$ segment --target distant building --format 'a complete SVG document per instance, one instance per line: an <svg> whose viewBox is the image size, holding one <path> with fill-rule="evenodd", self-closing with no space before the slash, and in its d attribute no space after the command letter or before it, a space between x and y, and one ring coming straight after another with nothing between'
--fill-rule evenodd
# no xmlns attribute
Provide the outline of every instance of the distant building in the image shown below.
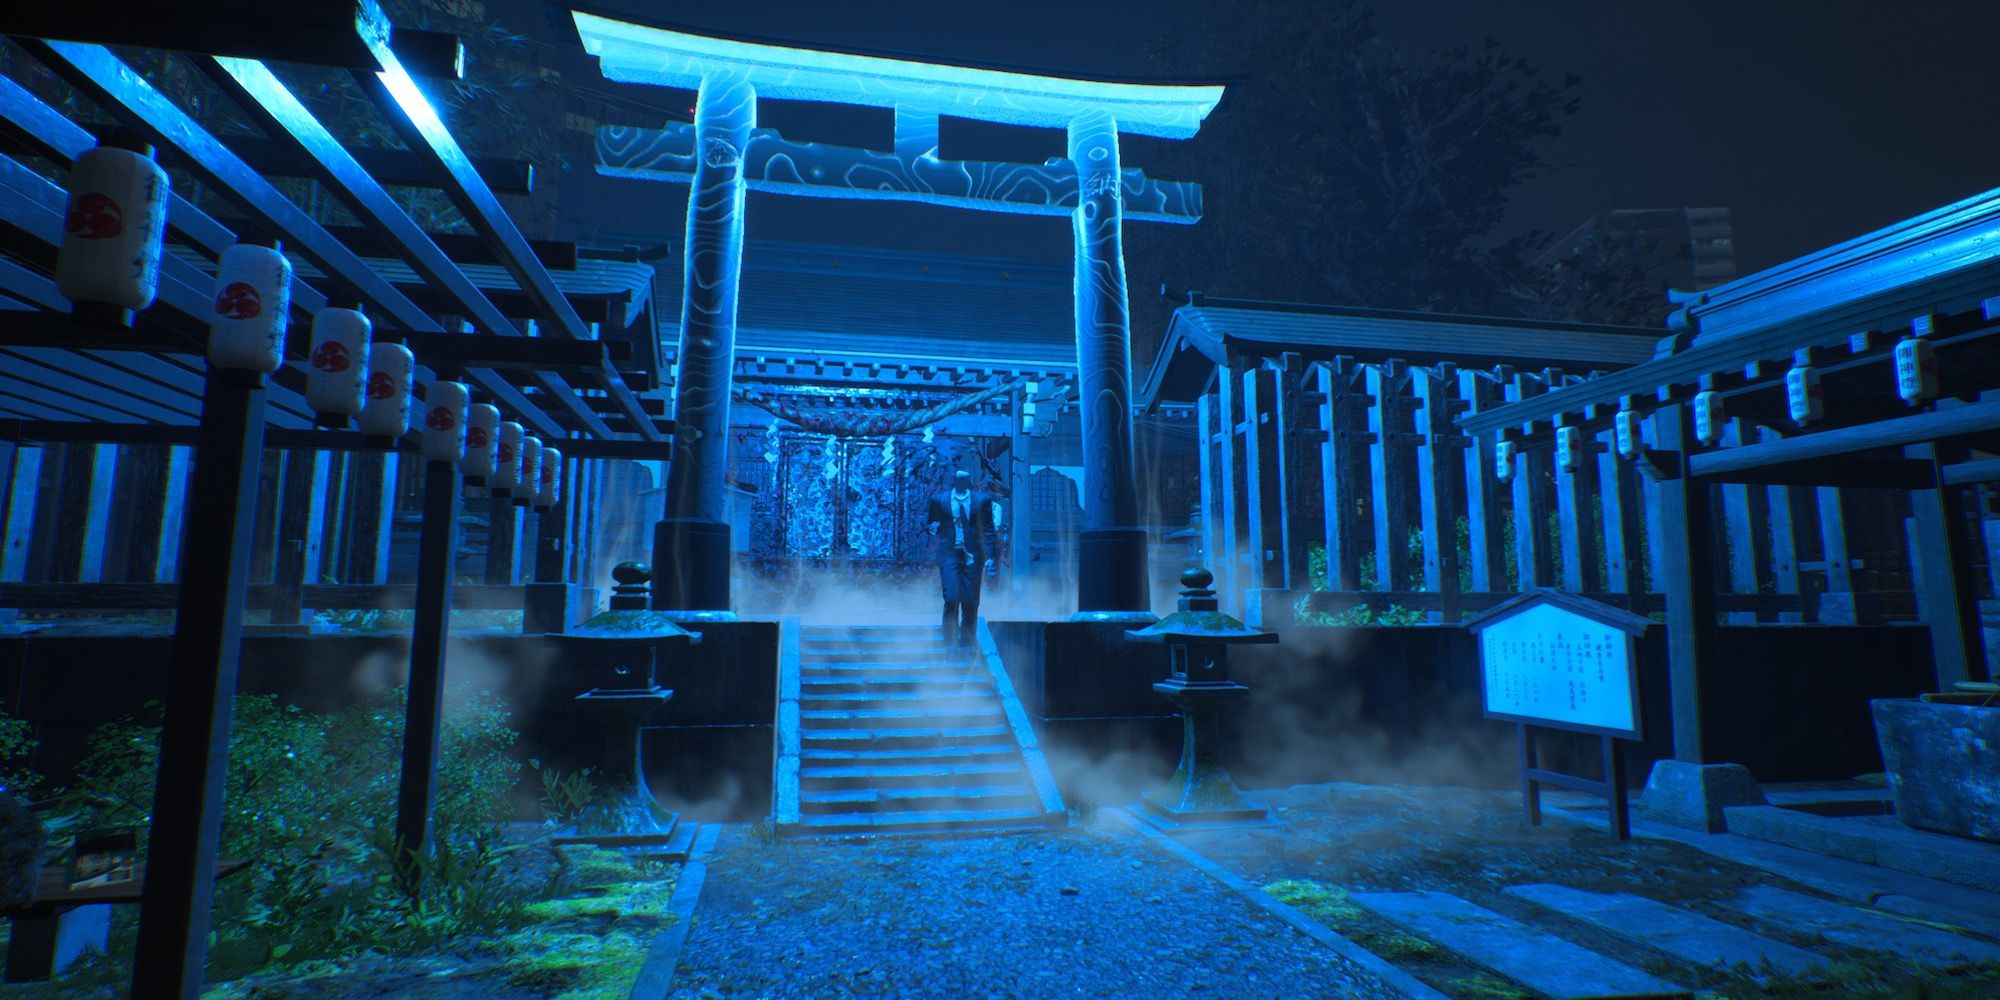
<svg viewBox="0 0 2000 1000"><path fill-rule="evenodd" d="M1580 256L1635 259L1649 279L1657 279L1662 288L1700 292L1733 279L1737 275L1730 212L1725 206L1704 208L1620 209L1597 214L1554 243L1538 259L1537 264L1552 265Z"/></svg>

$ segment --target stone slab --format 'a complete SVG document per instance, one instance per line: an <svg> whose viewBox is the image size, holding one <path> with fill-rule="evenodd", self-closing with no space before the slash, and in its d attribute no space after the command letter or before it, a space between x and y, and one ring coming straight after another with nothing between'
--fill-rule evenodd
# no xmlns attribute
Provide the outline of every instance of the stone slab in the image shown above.
<svg viewBox="0 0 2000 1000"><path fill-rule="evenodd" d="M1730 831L1737 835L1983 889L2000 886L2000 845L1911 829L1889 816L1830 817L1774 806L1751 806L1726 809Z"/></svg>
<svg viewBox="0 0 2000 1000"><path fill-rule="evenodd" d="M1781 928L1797 934L1819 936L1830 942L1851 947L1890 952L1930 964L1949 967L1972 962L2000 962L2000 946L1903 919L1888 913L1866 910L1770 886L1754 886L1724 904L1765 925Z"/></svg>
<svg viewBox="0 0 2000 1000"><path fill-rule="evenodd" d="M1580 1000L1586 998L1684 996L1688 990L1446 893L1427 891L1398 893L1351 893L1350 900L1401 926L1475 962L1488 967L1557 1000Z"/></svg>
<svg viewBox="0 0 2000 1000"><path fill-rule="evenodd" d="M1898 818L1911 827L2000 843L2000 708L1922 702L1912 699L1879 699L1870 703Z"/></svg>
<svg viewBox="0 0 2000 1000"><path fill-rule="evenodd" d="M1643 944L1695 965L1730 968L1742 963L1759 972L1767 967L1792 976L1828 961L1822 956L1668 904L1635 895L1591 892L1553 884L1533 884L1508 887L1504 892Z"/></svg>
<svg viewBox="0 0 2000 1000"><path fill-rule="evenodd" d="M1706 834L1642 820L1633 821L1634 836L1679 842L1726 860L1758 868L1856 905L1872 905L1895 913L1964 928L2000 941L2000 895L1953 883L1810 852L1787 846L1728 834ZM1600 804L1593 809L1557 806L1544 811L1548 818L1602 830L1608 828Z"/></svg>
<svg viewBox="0 0 2000 1000"><path fill-rule="evenodd" d="M1664 758L1655 763L1637 806L1638 816L1652 821L1710 833L1726 830L1725 808L1731 806L1764 804L1766 800L1748 769L1738 764L1693 764Z"/></svg>

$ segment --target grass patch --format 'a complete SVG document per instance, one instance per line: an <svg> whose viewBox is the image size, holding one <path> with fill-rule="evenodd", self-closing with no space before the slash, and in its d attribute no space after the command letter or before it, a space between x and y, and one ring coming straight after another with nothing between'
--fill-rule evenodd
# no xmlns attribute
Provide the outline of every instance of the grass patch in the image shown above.
<svg viewBox="0 0 2000 1000"><path fill-rule="evenodd" d="M1311 880L1285 879L1265 885L1263 891L1285 904L1295 907L1323 923L1339 923L1355 921L1363 916L1363 910L1348 900L1347 890Z"/></svg>
<svg viewBox="0 0 2000 1000"><path fill-rule="evenodd" d="M1497 977L1483 973L1476 973L1471 975L1454 978L1447 983L1449 995L1462 1000L1537 1000L1538 995Z"/></svg>

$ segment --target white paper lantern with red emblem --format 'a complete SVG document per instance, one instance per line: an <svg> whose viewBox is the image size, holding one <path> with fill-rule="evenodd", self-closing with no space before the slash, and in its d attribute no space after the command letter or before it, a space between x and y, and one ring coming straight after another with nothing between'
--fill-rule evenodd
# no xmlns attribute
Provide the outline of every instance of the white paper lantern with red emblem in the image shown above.
<svg viewBox="0 0 2000 1000"><path fill-rule="evenodd" d="M488 484L493 490L510 492L519 486L521 478L523 445L525 436L523 425L513 421L503 421L500 426L498 447L495 459L495 468L488 480Z"/></svg>
<svg viewBox="0 0 2000 1000"><path fill-rule="evenodd" d="M518 497L517 503L524 506L532 502L539 491L539 481L543 447L541 440L534 436L524 436L521 452L522 460L520 477L515 491Z"/></svg>
<svg viewBox="0 0 2000 1000"><path fill-rule="evenodd" d="M473 480L475 485L484 482L495 473L499 438L500 414L496 406L482 403L469 406L467 410L463 470L468 480Z"/></svg>
<svg viewBox="0 0 2000 1000"><path fill-rule="evenodd" d="M371 345L368 354L369 369L365 404L360 415L360 429L365 434L378 437L399 438L408 431L414 369L414 356L408 348L399 343L376 343Z"/></svg>
<svg viewBox="0 0 2000 1000"><path fill-rule="evenodd" d="M560 501L563 456L561 450L553 447L545 447L542 452L535 503L542 508L552 507Z"/></svg>
<svg viewBox="0 0 2000 1000"><path fill-rule="evenodd" d="M1804 426L1820 420L1824 414L1823 394L1817 369L1808 365L1795 365L1786 372L1786 394L1789 416L1796 425Z"/></svg>
<svg viewBox="0 0 2000 1000"><path fill-rule="evenodd" d="M316 414L316 424L329 427L344 427L363 410L369 373L369 357L372 326L369 320L357 307L328 305L313 317L311 345L308 353L307 401Z"/></svg>
<svg viewBox="0 0 2000 1000"><path fill-rule="evenodd" d="M456 463L461 461L466 451L469 392L465 385L454 381L438 380L432 383L427 394L422 425L422 453L427 460Z"/></svg>
<svg viewBox="0 0 2000 1000"><path fill-rule="evenodd" d="M1515 463L1518 447L1515 442L1503 439L1496 443L1495 450L1495 475L1502 482L1511 480L1515 472Z"/></svg>
<svg viewBox="0 0 2000 1000"><path fill-rule="evenodd" d="M154 159L152 146L130 137L120 137L79 154L70 171L63 233L57 265L57 289L75 305L100 304L122 310L146 309L155 299L170 180Z"/></svg>
<svg viewBox="0 0 2000 1000"><path fill-rule="evenodd" d="M1620 409L1614 416L1613 424L1615 444L1618 452L1622 457L1630 459L1636 456L1643 444L1643 439L1640 414L1630 409Z"/></svg>
<svg viewBox="0 0 2000 1000"><path fill-rule="evenodd" d="M1555 431L1557 460L1559 468L1567 472L1575 472L1580 468L1583 454L1581 429L1573 426L1560 426Z"/></svg>
<svg viewBox="0 0 2000 1000"><path fill-rule="evenodd" d="M1907 338L1897 343L1893 351L1898 395L1908 404L1915 405L1938 396L1939 380L1933 346L1929 339L1920 336Z"/></svg>
<svg viewBox="0 0 2000 1000"><path fill-rule="evenodd" d="M282 366L289 319L289 303L293 273L279 243L274 240L268 245L244 241L227 248L220 257L211 311L208 357L217 367L269 374Z"/></svg>
<svg viewBox="0 0 2000 1000"><path fill-rule="evenodd" d="M1714 445L1719 441L1726 423L1723 399L1720 393L1710 390L1704 390L1697 393L1693 401L1693 419L1696 438L1705 445Z"/></svg>

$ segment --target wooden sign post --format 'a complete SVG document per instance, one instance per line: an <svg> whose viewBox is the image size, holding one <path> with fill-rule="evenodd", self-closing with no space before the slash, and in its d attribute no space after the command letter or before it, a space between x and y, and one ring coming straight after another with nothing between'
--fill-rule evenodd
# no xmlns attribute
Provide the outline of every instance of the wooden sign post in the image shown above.
<svg viewBox="0 0 2000 1000"><path fill-rule="evenodd" d="M1602 795L1608 799L1610 828L1620 840L1630 839L1626 783L1619 740L1642 740L1635 640L1649 624L1646 619L1617 608L1568 593L1544 589L1511 598L1468 623L1480 643L1482 705L1485 717L1516 722L1519 739L1524 806L1529 824L1540 824L1540 784L1551 784ZM1533 727L1597 735L1601 740L1602 780L1594 780L1538 767Z"/></svg>

